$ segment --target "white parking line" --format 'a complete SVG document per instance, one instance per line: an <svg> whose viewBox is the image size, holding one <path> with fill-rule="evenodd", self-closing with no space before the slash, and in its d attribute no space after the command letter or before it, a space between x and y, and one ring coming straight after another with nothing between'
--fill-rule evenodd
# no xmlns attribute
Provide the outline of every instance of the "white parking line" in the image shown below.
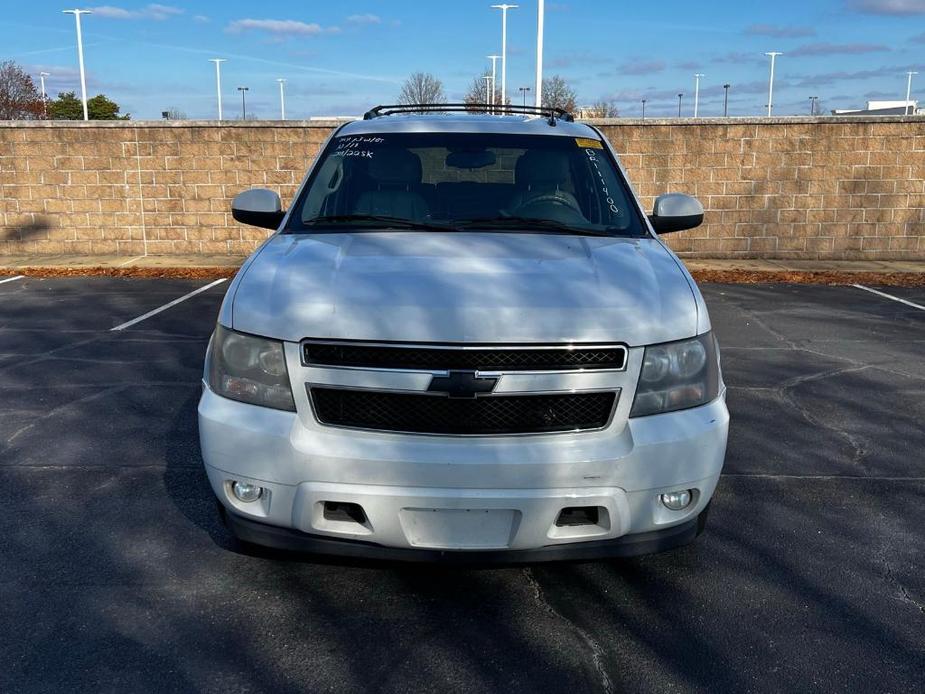
<svg viewBox="0 0 925 694"><path fill-rule="evenodd" d="M226 281L228 278L222 278L170 302L162 306L129 321L113 328L109 331L121 331L175 306Z"/></svg>
<svg viewBox="0 0 925 694"><path fill-rule="evenodd" d="M25 277L23 276L15 276L13 277L0 280L0 284L11 282L22 279Z"/></svg>
<svg viewBox="0 0 925 694"><path fill-rule="evenodd" d="M853 287L857 288L891 300L895 301L914 308L925 311L925 306L889 294L858 284L854 284Z"/></svg>

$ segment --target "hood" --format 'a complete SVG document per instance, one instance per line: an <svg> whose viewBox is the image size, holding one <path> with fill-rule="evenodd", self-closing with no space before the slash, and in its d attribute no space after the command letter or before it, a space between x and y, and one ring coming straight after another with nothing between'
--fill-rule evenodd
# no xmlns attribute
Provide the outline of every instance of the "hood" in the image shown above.
<svg viewBox="0 0 925 694"><path fill-rule="evenodd" d="M481 233L362 232L341 234L279 235L271 238L243 272L232 295L231 327L240 331L294 342L309 338L391 341L509 343L619 342L634 346L686 338L697 334L697 307L693 290L672 255L657 240L562 236L549 234Z"/></svg>

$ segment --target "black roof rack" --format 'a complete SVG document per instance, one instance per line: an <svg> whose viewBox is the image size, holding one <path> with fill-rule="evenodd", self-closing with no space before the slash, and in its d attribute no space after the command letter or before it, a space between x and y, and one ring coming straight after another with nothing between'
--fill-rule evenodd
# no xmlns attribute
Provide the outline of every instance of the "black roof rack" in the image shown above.
<svg viewBox="0 0 925 694"><path fill-rule="evenodd" d="M550 125L555 126L557 118L567 122L574 122L574 116L569 112L560 108L508 105L504 106L487 104L445 103L446 104L380 105L375 107L364 114L364 120L370 120L384 116L406 113L441 113L456 112L485 113L497 115L531 115L547 117Z"/></svg>

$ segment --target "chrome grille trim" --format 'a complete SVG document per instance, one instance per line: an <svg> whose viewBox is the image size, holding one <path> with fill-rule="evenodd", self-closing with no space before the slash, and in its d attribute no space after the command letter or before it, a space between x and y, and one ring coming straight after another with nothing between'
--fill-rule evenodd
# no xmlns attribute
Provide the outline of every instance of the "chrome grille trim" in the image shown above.
<svg viewBox="0 0 925 694"><path fill-rule="evenodd" d="M388 434L426 436L471 437L544 436L602 431L611 425L621 400L629 364L629 350L626 345L606 343L515 344L473 343L426 343L315 339L304 339L297 345L305 390L314 420L321 427ZM566 403L570 393L573 397L605 393L614 395L610 412L602 413L593 427L537 430L521 430L527 420L511 422L512 431L499 430L460 433L451 421L443 431L404 430L373 425L384 422L381 411L369 410L369 426L364 426L362 405L352 398L352 410L344 421L337 421L319 411L313 392L349 391L355 396L369 395L371 408L389 393L429 399L447 397L439 393L427 392L433 377L445 376L453 371L472 371L479 377L497 377L498 381L493 392L478 394L478 400L507 399L518 396L540 398L561 396ZM558 357L550 359L551 368L528 368L530 355L554 350L561 352L587 351L577 359L597 359L591 366L561 364ZM381 348L383 352L372 355L374 364L338 363L323 363L317 357L332 355L352 360L369 356L363 350ZM453 362L451 353L486 352L486 368L472 368L476 361L470 357L460 362ZM314 345L362 348L354 353L336 351L311 358L310 348ZM510 362L491 358L491 354L513 351L526 352ZM409 361L403 361L402 350L434 350L422 358L420 354L410 355ZM393 421L403 420L401 412L389 416ZM389 356L395 356L399 364L389 363ZM443 352L446 360L437 355L437 351ZM426 426L434 427L432 419Z"/></svg>

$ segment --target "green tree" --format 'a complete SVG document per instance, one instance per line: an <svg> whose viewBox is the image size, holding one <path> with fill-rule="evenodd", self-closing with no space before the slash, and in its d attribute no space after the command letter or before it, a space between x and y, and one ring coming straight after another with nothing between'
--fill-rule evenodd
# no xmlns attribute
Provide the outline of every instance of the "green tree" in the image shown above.
<svg viewBox="0 0 925 694"><path fill-rule="evenodd" d="M83 120L83 114L82 104L74 91L59 93L57 99L48 103L48 118L58 120ZM120 114L120 106L102 94L87 99L89 120L130 120L130 114Z"/></svg>
<svg viewBox="0 0 925 694"><path fill-rule="evenodd" d="M59 93L57 98L48 102L48 118L55 120L79 120L83 118L82 106L81 102L76 96L75 91Z"/></svg>
<svg viewBox="0 0 925 694"><path fill-rule="evenodd" d="M128 120L131 118L130 114L120 114L120 106L115 102L108 98L102 94L100 94L88 99L88 114L91 120Z"/></svg>

